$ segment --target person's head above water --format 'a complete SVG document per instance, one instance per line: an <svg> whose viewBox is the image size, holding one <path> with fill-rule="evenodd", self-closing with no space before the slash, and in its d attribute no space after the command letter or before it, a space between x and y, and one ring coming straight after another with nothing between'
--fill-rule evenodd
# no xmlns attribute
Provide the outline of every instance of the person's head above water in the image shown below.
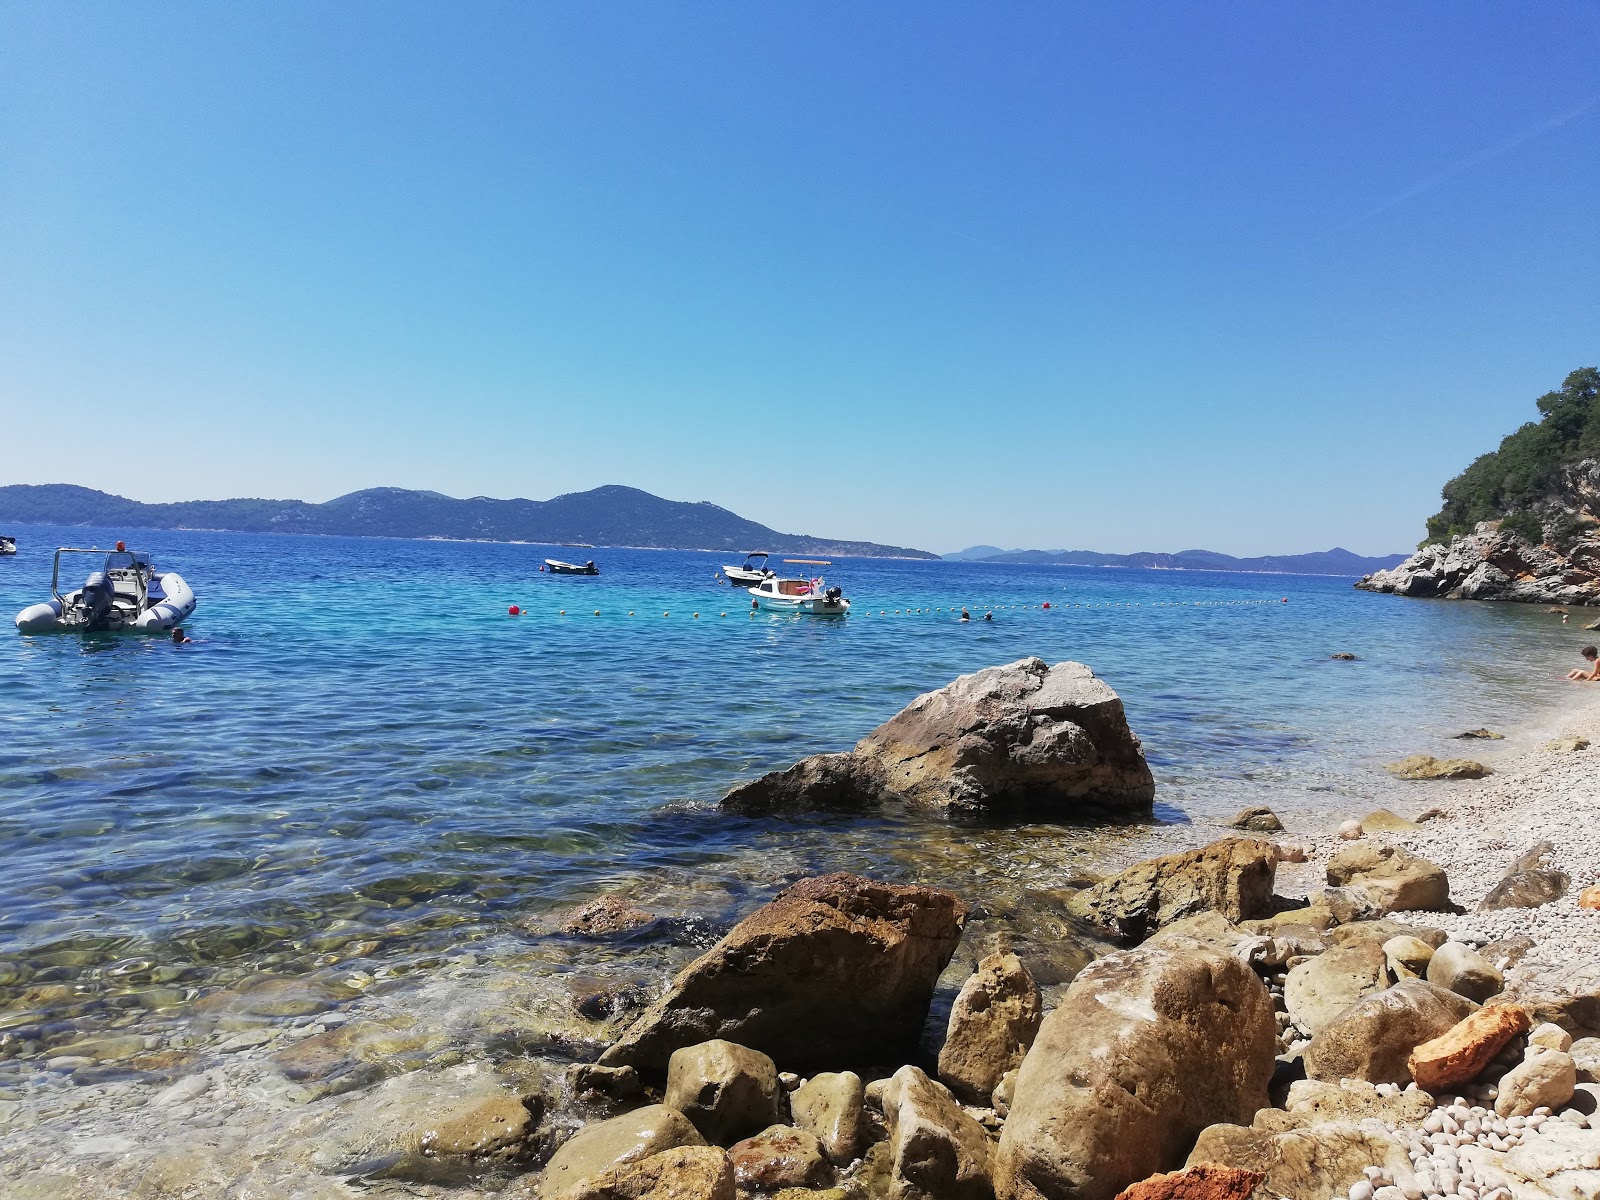
<svg viewBox="0 0 1600 1200"><path fill-rule="evenodd" d="M961 611L960 620L970 620L970 614L964 606Z"/></svg>
<svg viewBox="0 0 1600 1200"><path fill-rule="evenodd" d="M986 621L992 621L993 619L992 612L986 612L983 619Z"/></svg>
<svg viewBox="0 0 1600 1200"><path fill-rule="evenodd" d="M192 641L187 636L182 628L176 626L172 629L171 636L171 640L175 643L183 644Z"/></svg>

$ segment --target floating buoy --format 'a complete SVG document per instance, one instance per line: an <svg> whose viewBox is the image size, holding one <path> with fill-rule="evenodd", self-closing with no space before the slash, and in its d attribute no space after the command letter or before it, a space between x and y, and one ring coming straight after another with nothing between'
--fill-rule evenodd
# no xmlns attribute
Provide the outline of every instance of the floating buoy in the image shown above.
<svg viewBox="0 0 1600 1200"><path fill-rule="evenodd" d="M719 614L722 617L726 617L726 612L723 612Z"/></svg>
<svg viewBox="0 0 1600 1200"><path fill-rule="evenodd" d="M627 613L630 617L634 615L635 615L635 611L631 610Z"/></svg>
<svg viewBox="0 0 1600 1200"><path fill-rule="evenodd" d="M594 610L594 611L593 615L598 616L602 615L600 610Z"/></svg>
<svg viewBox="0 0 1600 1200"><path fill-rule="evenodd" d="M664 611L663 616L664 618L670 616L670 613Z"/></svg>
<svg viewBox="0 0 1600 1200"><path fill-rule="evenodd" d="M566 611L564 610L559 610L558 616L559 615L566 615Z"/></svg>
<svg viewBox="0 0 1600 1200"><path fill-rule="evenodd" d="M126 552L126 546L124 540L118 540L115 545L115 550L118 552Z"/></svg>
<svg viewBox="0 0 1600 1200"><path fill-rule="evenodd" d="M1050 609L1051 606L1050 602L1044 602L1042 606L1043 609Z"/></svg>
<svg viewBox="0 0 1600 1200"><path fill-rule="evenodd" d="M1289 601L1287 597L1283 597L1281 602L1285 604L1287 604Z"/></svg>
<svg viewBox="0 0 1600 1200"><path fill-rule="evenodd" d="M694 619L698 619L699 615L698 612L694 612L692 615Z"/></svg>
<svg viewBox="0 0 1600 1200"><path fill-rule="evenodd" d="M521 611L519 605L511 605L508 609L508 614L514 617L520 615Z"/></svg>

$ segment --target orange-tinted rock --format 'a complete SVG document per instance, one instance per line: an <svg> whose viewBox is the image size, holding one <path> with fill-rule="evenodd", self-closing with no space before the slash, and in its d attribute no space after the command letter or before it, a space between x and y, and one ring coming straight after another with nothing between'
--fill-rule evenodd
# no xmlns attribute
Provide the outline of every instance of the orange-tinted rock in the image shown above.
<svg viewBox="0 0 1600 1200"><path fill-rule="evenodd" d="M1595 885L1583 889L1579 894L1578 903L1580 908L1600 910L1600 885Z"/></svg>
<svg viewBox="0 0 1600 1200"><path fill-rule="evenodd" d="M1241 1168L1209 1163L1200 1163L1175 1172L1155 1175L1131 1186L1119 1193L1115 1200L1246 1200L1264 1177L1259 1173Z"/></svg>
<svg viewBox="0 0 1600 1200"><path fill-rule="evenodd" d="M1475 1011L1441 1036L1417 1046L1411 1053L1408 1064L1419 1088L1436 1094L1466 1084L1474 1079L1512 1038L1527 1032L1531 1025L1526 1009L1512 1005L1493 1005Z"/></svg>

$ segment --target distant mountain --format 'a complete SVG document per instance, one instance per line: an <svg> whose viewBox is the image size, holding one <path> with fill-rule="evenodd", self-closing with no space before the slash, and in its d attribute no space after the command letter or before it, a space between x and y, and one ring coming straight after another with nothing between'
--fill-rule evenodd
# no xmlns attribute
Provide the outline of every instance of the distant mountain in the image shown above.
<svg viewBox="0 0 1600 1200"><path fill-rule="evenodd" d="M1401 554L1379 557L1365 557L1337 547L1325 552L1244 558L1203 550L1190 550L1173 553L1152 553L1114 554L1086 551L1050 550L1020 550L1006 551L976 559L983 562L1057 565L1108 566L1166 569L1211 570L1245 572L1360 576L1394 566L1406 558Z"/></svg>
<svg viewBox="0 0 1600 1200"><path fill-rule="evenodd" d="M390 537L564 543L738 552L759 549L780 553L935 559L939 556L911 548L779 533L708 502L691 503L667 500L634 488L612 485L544 500L479 498L457 499L434 492L389 488L366 489L319 504L295 500L240 499L147 504L75 485L0 485L0 520L23 523Z"/></svg>
<svg viewBox="0 0 1600 1200"><path fill-rule="evenodd" d="M942 555L943 559L949 561L976 561L1006 553L1001 547L985 545L975 545L959 551Z"/></svg>

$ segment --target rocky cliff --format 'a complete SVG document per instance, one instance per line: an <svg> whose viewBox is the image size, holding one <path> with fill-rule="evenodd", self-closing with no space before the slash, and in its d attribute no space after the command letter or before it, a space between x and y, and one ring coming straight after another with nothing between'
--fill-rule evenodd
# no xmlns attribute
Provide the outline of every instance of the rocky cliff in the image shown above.
<svg viewBox="0 0 1600 1200"><path fill-rule="evenodd" d="M1477 523L1469 533L1425 545L1396 567L1364 576L1355 586L1360 589L1408 596L1586 605L1600 604L1600 459L1589 458L1562 467L1544 494L1510 520L1487 520Z"/></svg>

